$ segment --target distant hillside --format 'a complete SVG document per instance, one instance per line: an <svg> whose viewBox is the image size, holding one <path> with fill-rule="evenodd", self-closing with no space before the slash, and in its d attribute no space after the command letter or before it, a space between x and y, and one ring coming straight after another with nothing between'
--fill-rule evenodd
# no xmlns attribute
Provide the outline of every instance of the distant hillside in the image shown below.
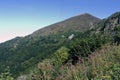
<svg viewBox="0 0 120 80"><path fill-rule="evenodd" d="M95 27L93 26L100 21L100 19L93 16L87 13L73 17L70 18L61 22L57 23L51 25L46 27L34 32L32 35L33 36L44 36L57 33L62 32L72 31L83 32L90 29L91 27Z"/></svg>

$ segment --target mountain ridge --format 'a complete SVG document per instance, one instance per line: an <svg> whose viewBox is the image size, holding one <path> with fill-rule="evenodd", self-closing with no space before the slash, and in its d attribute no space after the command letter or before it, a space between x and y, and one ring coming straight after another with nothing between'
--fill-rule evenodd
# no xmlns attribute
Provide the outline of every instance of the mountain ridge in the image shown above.
<svg viewBox="0 0 120 80"><path fill-rule="evenodd" d="M90 27L90 23L93 23L94 24L100 21L102 19L100 19L96 17L91 15L92 14L85 13L84 14L78 15L67 19L57 23L47 26L32 33L31 35L34 36L39 34L41 36L45 36L51 34L52 34L59 32L70 31L74 30L73 31L83 32L89 29Z"/></svg>

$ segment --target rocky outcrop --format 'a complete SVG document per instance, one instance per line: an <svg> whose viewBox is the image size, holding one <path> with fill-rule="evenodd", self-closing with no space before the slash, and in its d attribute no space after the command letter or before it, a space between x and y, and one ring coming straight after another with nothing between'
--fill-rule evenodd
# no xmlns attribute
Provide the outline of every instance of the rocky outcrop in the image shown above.
<svg viewBox="0 0 120 80"><path fill-rule="evenodd" d="M117 32L117 29L115 29L120 27L120 12L118 12L114 14L109 17L103 21L102 21L98 24L104 24L98 28L96 32L101 32L101 31L105 33L109 33L114 34Z"/></svg>

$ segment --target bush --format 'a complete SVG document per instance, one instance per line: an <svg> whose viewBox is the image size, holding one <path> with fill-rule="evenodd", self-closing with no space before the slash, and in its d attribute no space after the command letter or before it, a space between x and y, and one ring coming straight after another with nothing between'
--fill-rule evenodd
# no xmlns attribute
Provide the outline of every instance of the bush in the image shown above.
<svg viewBox="0 0 120 80"><path fill-rule="evenodd" d="M95 34L97 35L88 36L87 38L83 38L78 41L77 40L75 44L74 42L74 46L70 48L70 53L69 51L70 55L70 58L74 61L72 61L74 65L76 63L79 58L83 57L87 57L93 52L97 49L101 48L104 44L110 43L111 40L108 35L103 36L98 34L99 35Z"/></svg>
<svg viewBox="0 0 120 80"><path fill-rule="evenodd" d="M4 72L5 73L1 73L0 76L0 80L14 80L14 78L13 78L11 73L10 72L9 67L7 67Z"/></svg>
<svg viewBox="0 0 120 80"><path fill-rule="evenodd" d="M68 53L69 49L65 47L62 47L56 51L54 55L54 58L56 63L55 64L57 63L57 66L59 64L60 65L66 61L67 60L68 60L69 53L68 55Z"/></svg>

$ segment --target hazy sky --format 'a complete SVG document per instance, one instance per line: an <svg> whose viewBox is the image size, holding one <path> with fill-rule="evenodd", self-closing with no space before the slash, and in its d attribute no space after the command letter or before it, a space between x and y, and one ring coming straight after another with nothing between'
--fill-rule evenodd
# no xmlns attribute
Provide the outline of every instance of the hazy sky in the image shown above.
<svg viewBox="0 0 120 80"><path fill-rule="evenodd" d="M0 0L0 42L2 42L8 40L17 36L24 36L30 34L36 30L48 25L61 21L70 17L84 13L89 13L96 16L100 18L104 18L107 17L113 13L117 11L120 11L120 0Z"/></svg>

